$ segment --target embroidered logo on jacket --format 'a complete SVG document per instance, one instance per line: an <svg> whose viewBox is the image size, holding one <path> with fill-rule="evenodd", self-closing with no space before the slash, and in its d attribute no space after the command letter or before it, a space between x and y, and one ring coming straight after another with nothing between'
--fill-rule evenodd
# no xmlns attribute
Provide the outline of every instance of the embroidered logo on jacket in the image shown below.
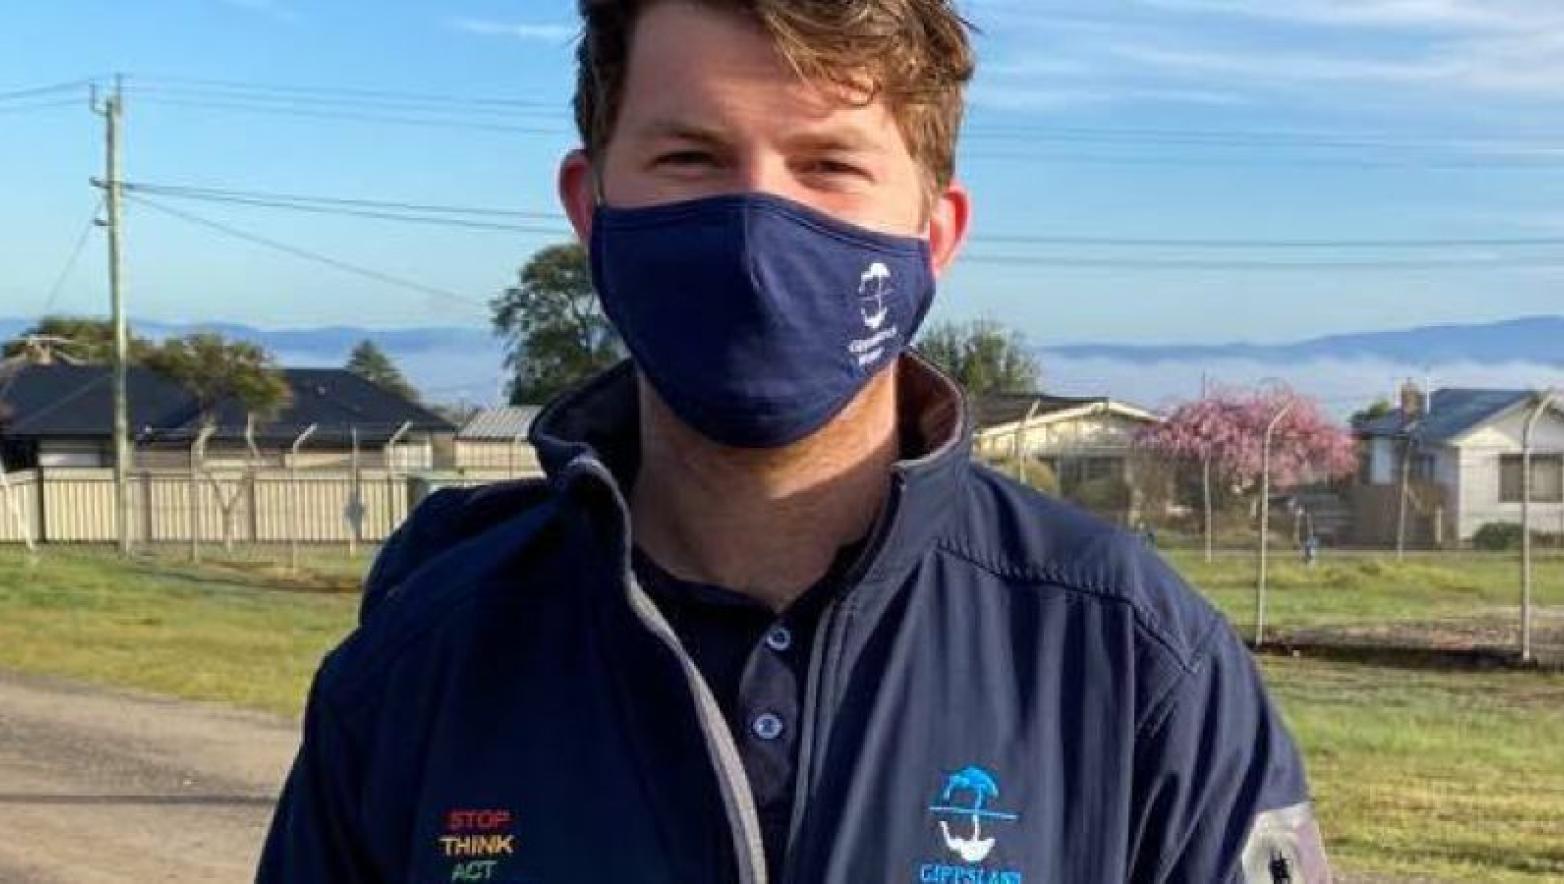
<svg viewBox="0 0 1564 884"><path fill-rule="evenodd" d="M997 843L997 832L1004 828L1001 824L1017 822L1020 815L993 807L999 796L999 784L995 776L982 767L967 766L947 776L935 801L927 810L936 817L943 847L966 865L953 865L948 862L922 864L919 874L919 884L1022 884L1023 876L1019 870L985 868L979 865L989 858Z"/></svg>
<svg viewBox="0 0 1564 884"><path fill-rule="evenodd" d="M500 863L515 852L515 834L509 830L513 821L512 812L502 809L460 809L447 812L442 834L437 839L442 855L453 860L450 882L469 882L492 881Z"/></svg>

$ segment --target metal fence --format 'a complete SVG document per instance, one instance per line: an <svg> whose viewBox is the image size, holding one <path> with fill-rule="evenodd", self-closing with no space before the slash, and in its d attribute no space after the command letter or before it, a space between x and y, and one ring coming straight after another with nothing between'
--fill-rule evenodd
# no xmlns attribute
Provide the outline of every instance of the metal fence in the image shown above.
<svg viewBox="0 0 1564 884"><path fill-rule="evenodd" d="M294 470L265 468L246 470L165 471L140 469L129 474L128 488L131 500L130 536L133 544L201 543L248 544L373 544L386 538L401 524L428 484L471 485L511 478L511 472L490 470L437 474L413 474L387 469L339 470ZM117 540L114 471L94 468L29 469L5 475L0 491L0 543L112 543Z"/></svg>

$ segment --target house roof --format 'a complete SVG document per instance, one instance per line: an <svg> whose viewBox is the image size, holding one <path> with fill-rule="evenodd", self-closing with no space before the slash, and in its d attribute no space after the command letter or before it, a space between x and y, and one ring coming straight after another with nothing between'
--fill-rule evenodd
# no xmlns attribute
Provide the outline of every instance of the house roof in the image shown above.
<svg viewBox="0 0 1564 884"><path fill-rule="evenodd" d="M347 442L355 432L365 444L383 443L405 423L420 432L452 432L455 427L441 417L344 369L283 369L283 373L293 395L290 404L273 420L256 423L257 441L290 441L311 424L318 426L311 442ZM0 436L15 438L68 437L106 437L112 434L112 371L107 365L29 365L15 372L0 402ZM195 400L177 384L145 367L131 366L126 373L131 435L142 442L189 440L198 428L199 416ZM217 407L215 439L242 439L246 415L238 401L225 401Z"/></svg>
<svg viewBox="0 0 1564 884"><path fill-rule="evenodd" d="M1357 422L1354 428L1364 437L1404 436L1410 430L1422 441L1428 443L1445 443L1469 431L1523 403L1534 395L1532 391L1451 388L1435 390L1431 397L1428 412L1411 426L1403 410L1397 409L1379 417Z"/></svg>
<svg viewBox="0 0 1564 884"><path fill-rule="evenodd" d="M986 396L976 397L974 405L978 429L982 430L1019 422L1031 413L1035 419L1072 412L1094 406L1130 417L1149 420L1154 419L1150 412L1106 397L1068 397L1043 394L991 394Z"/></svg>
<svg viewBox="0 0 1564 884"><path fill-rule="evenodd" d="M525 437L534 419L541 410L539 406L507 406L483 410L474 415L457 433L457 438L471 440L497 440L512 441L520 437Z"/></svg>

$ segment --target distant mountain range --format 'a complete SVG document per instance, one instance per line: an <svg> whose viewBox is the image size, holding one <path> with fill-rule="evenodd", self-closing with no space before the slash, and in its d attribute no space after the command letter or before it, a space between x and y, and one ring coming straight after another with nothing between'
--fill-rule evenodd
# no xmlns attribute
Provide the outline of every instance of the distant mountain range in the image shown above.
<svg viewBox="0 0 1564 884"><path fill-rule="evenodd" d="M1266 363L1292 363L1305 360L1377 359L1410 365L1432 365L1459 362L1527 362L1564 366L1564 315L1529 317L1484 324L1435 325L1399 330L1332 335L1283 344L1232 343L1172 345L1075 344L1038 347L1042 353L1080 359L1095 358L1137 362L1241 359Z"/></svg>
<svg viewBox="0 0 1564 884"><path fill-rule="evenodd" d="M1078 395L1114 394L1153 403L1197 389L1203 369L1225 365L1227 380L1242 380L1245 370L1256 376L1289 373L1267 367L1277 365L1296 369L1304 386L1319 395L1348 398L1388 389L1394 379L1429 367L1518 365L1513 373L1492 375L1466 369L1439 377L1441 383L1532 385L1549 381L1545 375L1564 376L1564 315L1531 317L1483 324L1435 325L1398 330L1325 336L1291 343L1145 344L1067 344L1038 346L1050 390ZM156 339L206 329L266 346L285 364L300 367L341 366L355 343L366 338L376 341L432 401L490 403L498 401L503 378L501 342L483 327L440 326L418 329L374 329L341 326L268 330L237 324L203 325L144 322L134 324L136 333ZM31 324L30 319L0 319L0 339L13 337ZM1164 363L1155 373L1139 367L1151 362ZM1351 368L1360 361L1373 363L1373 367Z"/></svg>

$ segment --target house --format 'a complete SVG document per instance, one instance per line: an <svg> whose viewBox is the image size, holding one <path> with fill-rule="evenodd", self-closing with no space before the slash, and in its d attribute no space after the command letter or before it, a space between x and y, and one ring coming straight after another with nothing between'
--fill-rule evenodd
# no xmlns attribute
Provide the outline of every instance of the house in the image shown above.
<svg viewBox="0 0 1564 884"><path fill-rule="evenodd" d="M978 455L990 459L1012 458L1018 446L1030 459L1049 464L1063 485L1073 481L1126 476L1134 438L1143 428L1158 421L1157 416L1139 407L1104 397L1073 398L1038 394L1002 394L982 397L976 403L977 428L975 446Z"/></svg>
<svg viewBox="0 0 1564 884"><path fill-rule="evenodd" d="M539 406L506 406L480 411L464 424L455 437L455 467L461 471L504 471L510 475L537 474L541 469L536 453L526 438L533 421L541 410Z"/></svg>
<svg viewBox="0 0 1564 884"><path fill-rule="evenodd" d="M247 432L245 412L237 402L222 402L216 410L216 428L206 446L206 463L211 466L240 466L255 462L269 466L346 467L356 458L363 468L421 469L433 466L434 438L454 433L455 427L443 418L344 369L289 369L282 370L292 395L289 404L274 417L257 421ZM104 467L113 465L113 415L112 370L106 365L54 364L7 366L7 377L0 381L0 453L6 469ZM180 385L145 367L133 366L126 371L129 429L134 451L134 468L183 469L189 467L190 449L201 426L197 402Z"/></svg>
<svg viewBox="0 0 1564 884"><path fill-rule="evenodd" d="M1120 519L1133 520L1139 511L1145 477L1137 477L1132 456L1137 434L1160 419L1145 409L1105 397L1065 397L1040 394L993 394L977 398L974 449L977 456L990 461L1013 461L1018 450L1027 462L1047 465L1058 480L1058 492Z"/></svg>
<svg viewBox="0 0 1564 884"><path fill-rule="evenodd" d="M1360 441L1361 468L1355 506L1360 543L1392 542L1398 524L1403 470L1408 490L1408 543L1446 545L1470 541L1485 523L1520 523L1523 491L1523 438L1525 426L1541 400L1533 390L1440 389L1427 396L1412 383L1402 389L1400 407L1382 415L1358 421L1353 428ZM1539 415L1532 434L1531 489L1535 530L1564 533L1564 402L1556 401L1546 412Z"/></svg>

